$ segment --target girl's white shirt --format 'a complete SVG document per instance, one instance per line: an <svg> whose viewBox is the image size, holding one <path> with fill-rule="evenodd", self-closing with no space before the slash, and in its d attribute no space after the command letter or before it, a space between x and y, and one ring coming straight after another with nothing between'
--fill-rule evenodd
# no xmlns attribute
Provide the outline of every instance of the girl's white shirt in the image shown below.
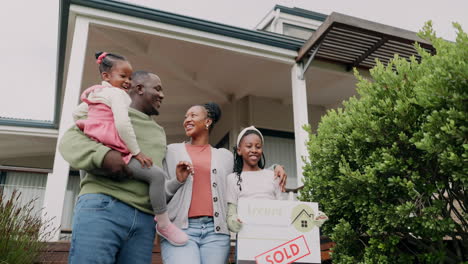
<svg viewBox="0 0 468 264"><path fill-rule="evenodd" d="M240 183L242 190L239 189L238 181L238 177L236 173L232 173L228 176L227 183L227 203L237 204L239 198L262 199L279 200L281 196L281 189L279 183L279 178L274 176L274 171L268 170L263 169L258 171L242 171L241 176L242 181Z"/></svg>
<svg viewBox="0 0 468 264"><path fill-rule="evenodd" d="M88 100L94 103L102 103L110 107L113 113L115 126L120 137L134 156L141 152L136 139L136 136L128 114L129 108L132 100L125 90L113 86L109 83L103 80L102 84L104 88L95 90L88 95ZM75 121L84 118L88 115L88 104L84 102L77 107L73 113L73 117Z"/></svg>

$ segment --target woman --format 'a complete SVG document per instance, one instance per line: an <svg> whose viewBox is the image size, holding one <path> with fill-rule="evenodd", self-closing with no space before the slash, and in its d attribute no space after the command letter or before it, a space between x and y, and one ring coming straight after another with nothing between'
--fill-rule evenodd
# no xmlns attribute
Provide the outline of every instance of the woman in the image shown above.
<svg viewBox="0 0 468 264"><path fill-rule="evenodd" d="M226 221L227 212L226 191L226 179L233 169L233 154L226 149L213 148L209 144L209 134L215 124L219 120L221 113L218 105L214 103L209 103L202 105L194 105L188 109L183 124L186 134L190 138L190 142L179 143L169 145L166 154L166 167L169 179L166 183L166 192L168 196L168 210L170 218L174 224L185 231L189 237L189 241L185 246L179 247L173 246L166 239L161 239L161 250L164 264L172 264L188 263L199 264L219 264L226 263L230 248L230 237ZM275 170L275 174L280 175L284 186L286 176L282 167L278 165Z"/></svg>

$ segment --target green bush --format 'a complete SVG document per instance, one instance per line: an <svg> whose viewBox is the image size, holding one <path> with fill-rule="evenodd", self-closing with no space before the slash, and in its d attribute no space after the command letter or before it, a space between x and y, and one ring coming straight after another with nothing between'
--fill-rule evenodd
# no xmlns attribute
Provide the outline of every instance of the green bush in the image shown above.
<svg viewBox="0 0 468 264"><path fill-rule="evenodd" d="M430 40L437 51L433 56L416 45L421 59L419 63L414 57L409 61L397 56L386 66L380 63L370 71L373 81L368 80L356 73L359 97L353 97L343 104L343 109L329 111L322 119L316 135L310 133L310 140L307 144L310 158L305 167L305 185L301 195L302 200L319 202L323 210L330 218L322 228L337 243L332 255L333 263L458 263L468 260L467 189L468 174L468 37L458 24L454 24L458 32L456 42L448 42L436 37L429 21L419 35Z"/></svg>
<svg viewBox="0 0 468 264"><path fill-rule="evenodd" d="M39 214L33 212L33 204L35 200L32 200L24 204L19 203L21 194L15 190L7 200L0 189L0 263L11 264L29 264L37 261L41 251L45 250L46 244L40 241L46 241L51 238L55 231L44 231L46 227L50 224L50 220L43 222Z"/></svg>

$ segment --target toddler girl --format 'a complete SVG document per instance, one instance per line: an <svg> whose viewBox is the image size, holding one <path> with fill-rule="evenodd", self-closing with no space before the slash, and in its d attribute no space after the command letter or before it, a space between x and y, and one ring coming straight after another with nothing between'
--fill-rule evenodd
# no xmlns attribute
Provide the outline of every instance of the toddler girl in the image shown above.
<svg viewBox="0 0 468 264"><path fill-rule="evenodd" d="M154 211L157 224L157 233L165 238L172 244L178 246L184 245L188 240L188 236L173 224L169 220L166 207L165 186L165 172L160 168L154 166L152 160L141 152L128 114L131 99L127 92L131 85L132 68L129 62L122 56L115 54L103 52L97 52L96 57L103 84L93 86L85 90L81 96L82 102L73 114L77 126L89 137L121 153L123 159L130 169L134 178L148 183L151 203Z"/></svg>

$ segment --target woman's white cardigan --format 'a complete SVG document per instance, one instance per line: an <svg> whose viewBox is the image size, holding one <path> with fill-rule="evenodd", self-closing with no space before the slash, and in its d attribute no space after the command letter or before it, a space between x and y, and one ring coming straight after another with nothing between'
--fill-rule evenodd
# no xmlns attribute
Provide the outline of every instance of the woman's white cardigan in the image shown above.
<svg viewBox="0 0 468 264"><path fill-rule="evenodd" d="M179 161L187 161L192 163L184 143L168 144L164 165L167 173L166 186L166 193L168 204L167 210L171 221L178 227L183 229L188 228L188 213L191 202L192 196L193 176L191 174L184 183L180 183L176 177L176 166ZM233 154L226 149L222 148L219 149L211 147L211 183L213 210L213 215L215 231L217 233L229 234L226 221L227 212L226 191L227 176L233 171Z"/></svg>

